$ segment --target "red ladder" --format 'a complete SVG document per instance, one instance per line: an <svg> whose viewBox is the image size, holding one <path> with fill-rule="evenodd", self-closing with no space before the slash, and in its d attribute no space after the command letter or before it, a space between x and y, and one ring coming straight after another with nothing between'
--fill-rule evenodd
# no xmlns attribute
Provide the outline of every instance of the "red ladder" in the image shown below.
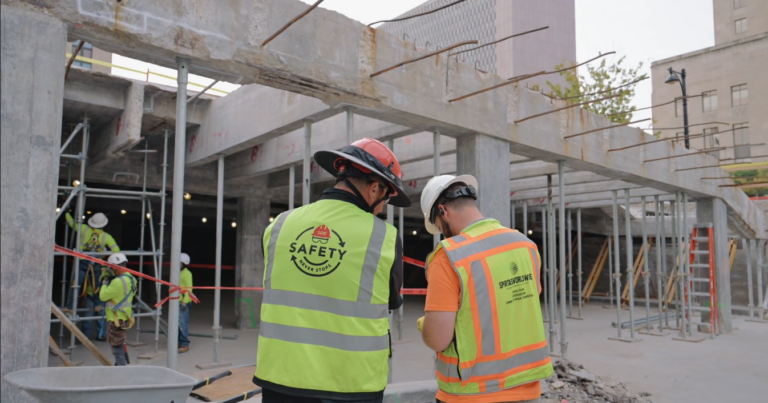
<svg viewBox="0 0 768 403"><path fill-rule="evenodd" d="M716 272L714 255L713 228L712 224L702 223L695 225L691 233L689 265L690 271L684 288L686 305L690 306L691 311L709 312L710 332L710 337L720 333L720 326L717 305ZM707 298L710 306L693 306L692 302L697 297ZM708 287L696 287L701 283L708 283ZM706 248L700 248L702 244L706 244Z"/></svg>

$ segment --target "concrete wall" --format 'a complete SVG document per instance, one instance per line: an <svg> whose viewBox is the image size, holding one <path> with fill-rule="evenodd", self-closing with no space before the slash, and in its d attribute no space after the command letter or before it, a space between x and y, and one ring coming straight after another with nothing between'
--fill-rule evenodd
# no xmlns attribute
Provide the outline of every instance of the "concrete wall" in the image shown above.
<svg viewBox="0 0 768 403"><path fill-rule="evenodd" d="M715 32L715 44L717 45L748 37L760 33L768 31L768 2L761 0L713 0L713 5ZM747 18L747 31L743 33L737 34L735 30L735 21ZM735 8L737 4L743 4L743 7Z"/></svg>
<svg viewBox="0 0 768 403"><path fill-rule="evenodd" d="M52 275L56 181L58 170L65 69L63 65L66 36L65 24L54 18L3 4L1 15L2 37L2 85L1 130L2 134L1 157L1 231L0 251L1 299L0 377L18 370L48 366L48 344ZM29 395L10 386L3 379L0 391L0 400L8 403L35 402Z"/></svg>
<svg viewBox="0 0 768 403"><path fill-rule="evenodd" d="M237 242L236 275L236 287L263 287L264 265L263 251L261 247L262 237L266 228L269 224L269 199L257 197L245 197L238 200L238 213ZM238 329L250 329L258 327L260 322L260 311L263 292L259 291L236 291L235 296L235 305Z"/></svg>
<svg viewBox="0 0 768 403"><path fill-rule="evenodd" d="M682 95L680 86L663 84L669 74L667 69L672 66L677 72L684 68L687 75L687 91L689 95L698 95L705 91L717 91L718 109L703 113L701 97L688 99L689 124L716 122L727 123L690 127L690 134L701 134L704 129L715 128L721 132L730 131L717 135L720 147L728 147L736 145L732 124L748 123L749 138L745 143L752 144L768 143L768 117L765 113L768 108L768 74L764 74L768 62L768 32L764 32L712 47L654 62L651 68L653 88L652 101L654 105L668 102ZM665 106L653 109L654 127L683 127L683 115L675 117L675 104ZM731 87L746 83L749 96L747 105L733 106L731 100ZM691 146L699 150L718 146L709 138L705 141L701 138L691 139ZM768 156L768 146L752 146L751 156ZM719 158L734 158L734 148L720 151ZM678 132L682 137L683 129L662 131L663 137L674 137ZM751 159L753 161L768 161L768 157ZM759 2L767 7L768 3Z"/></svg>

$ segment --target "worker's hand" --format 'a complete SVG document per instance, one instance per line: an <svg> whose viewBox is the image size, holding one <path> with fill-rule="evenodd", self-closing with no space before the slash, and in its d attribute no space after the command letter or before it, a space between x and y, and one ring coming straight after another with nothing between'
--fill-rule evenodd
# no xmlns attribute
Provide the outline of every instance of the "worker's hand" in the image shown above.
<svg viewBox="0 0 768 403"><path fill-rule="evenodd" d="M180 304L180 308L183 312L184 311L186 310L188 306L187 307L187 303L183 302L181 302Z"/></svg>
<svg viewBox="0 0 768 403"><path fill-rule="evenodd" d="M417 320L417 327L420 333L421 332L422 332L424 321L425 317L423 316L418 319Z"/></svg>
<svg viewBox="0 0 768 403"><path fill-rule="evenodd" d="M106 278L102 280L101 285L104 286L108 286L110 282L110 281Z"/></svg>

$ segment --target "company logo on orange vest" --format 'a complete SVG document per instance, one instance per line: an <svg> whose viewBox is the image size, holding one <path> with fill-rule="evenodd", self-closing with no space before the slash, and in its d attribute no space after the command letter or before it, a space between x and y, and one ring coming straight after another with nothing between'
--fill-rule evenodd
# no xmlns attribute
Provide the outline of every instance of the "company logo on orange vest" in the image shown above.
<svg viewBox="0 0 768 403"><path fill-rule="evenodd" d="M314 277L320 277L328 275L334 272L340 265L347 251L344 249L346 244L338 233L325 225L320 225L315 227L310 227L301 232L290 245L291 260L295 267L305 274Z"/></svg>

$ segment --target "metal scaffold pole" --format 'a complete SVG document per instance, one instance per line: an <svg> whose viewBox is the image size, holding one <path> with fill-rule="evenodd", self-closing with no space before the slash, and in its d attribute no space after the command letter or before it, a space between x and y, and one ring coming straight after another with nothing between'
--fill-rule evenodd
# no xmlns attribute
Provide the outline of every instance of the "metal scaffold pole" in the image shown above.
<svg viewBox="0 0 768 403"><path fill-rule="evenodd" d="M624 189L625 201L625 235L626 249L627 281L629 300L629 317L630 323L634 324L634 284L633 249L633 239L631 230L630 198L629 189ZM633 341L635 338L634 325L630 326L630 337ZM619 298L619 310L621 305L621 298Z"/></svg>
<svg viewBox="0 0 768 403"><path fill-rule="evenodd" d="M75 219L76 225L76 234L74 242L75 250L81 251L82 238L83 216L85 205L85 191L86 187L85 182L85 174L89 141L90 124L87 117L83 119L83 129L81 153L81 162L79 180L79 184L77 187L77 196L76 215ZM80 292L79 279L79 271L80 259L76 256L73 260L73 281L71 286L73 290L72 307L72 318L76 323L78 319L77 309L78 305L78 297ZM70 360L73 360L74 350L76 346L75 341L76 336L72 332L70 342Z"/></svg>
<svg viewBox="0 0 768 403"><path fill-rule="evenodd" d="M578 267L577 278L578 284L577 286L579 294L578 295L578 317L581 318L582 316L582 274L582 238L581 215L581 208L577 208L577 235Z"/></svg>
<svg viewBox="0 0 768 403"><path fill-rule="evenodd" d="M391 204L387 203L386 209L387 215L387 223L394 226L394 208ZM393 329L394 327L395 318L394 311L390 311L389 317L390 321L390 329ZM390 139L387 143L389 149L394 152L394 148L393 145L394 141ZM390 375L393 370L390 364ZM400 323L398 320L398 324ZM390 377L391 380L391 374Z"/></svg>
<svg viewBox="0 0 768 403"><path fill-rule="evenodd" d="M662 256L661 265L662 275L661 279L662 283L662 287L665 285L668 277L667 264L667 256L666 252L667 248L666 213L666 203L662 201L660 203L662 211L662 225L661 232L662 236L661 241L661 252ZM660 292L662 295L662 300L664 316L664 326L669 328L669 312L668 295L666 292L666 288L661 288ZM661 321L660 322L660 332L663 332Z"/></svg>
<svg viewBox="0 0 768 403"><path fill-rule="evenodd" d="M752 277L752 263L751 248L752 240L748 239L743 239L742 242L746 257L747 278L748 298L749 317L750 319L754 317L754 297ZM757 270L760 270L759 266Z"/></svg>
<svg viewBox="0 0 768 403"><path fill-rule="evenodd" d="M514 210L516 210L514 202L512 202L511 205L511 227L512 229L516 229L515 215L516 211Z"/></svg>
<svg viewBox="0 0 768 403"><path fill-rule="evenodd" d="M671 236L672 240L671 248L673 253L672 267L670 269L669 274L672 278L672 286L669 290L674 291L675 315L675 326L678 330L680 327L680 310L679 312L680 305L678 299L680 294L677 290L679 280L677 279L678 271L678 263L679 259L678 242L677 203L671 201L670 205L672 232ZM677 199L677 193L675 193L675 199Z"/></svg>
<svg viewBox="0 0 768 403"><path fill-rule="evenodd" d="M172 204L172 219L170 261L170 282L175 285L179 285L180 273L180 257L182 244L184 176L185 169L187 93L188 74L190 59L177 58L177 94L175 144L173 189ZM167 338L167 367L175 370L177 366L179 321L179 291L175 290L170 293Z"/></svg>
<svg viewBox="0 0 768 403"><path fill-rule="evenodd" d="M687 322L685 303L686 296L684 270L684 263L685 257L684 252L685 248L683 238L684 228L683 230L682 203L682 197L680 192L676 192L676 199L677 221L678 228L677 235L677 243L678 247L677 252L677 268L678 300L680 306L678 310L680 314L681 325L680 330L680 334L684 339L686 336L686 320Z"/></svg>
<svg viewBox="0 0 768 403"><path fill-rule="evenodd" d="M156 278L161 278L162 274L164 251L164 229L166 225L165 217L166 203L167 179L168 157L168 150L169 130L164 129L164 152L162 170L162 183L159 227L159 237L156 252L158 252L155 266L155 272ZM154 352L157 353L159 346L159 337L160 323L162 312L162 306L159 306L156 310L155 336L154 337L155 345ZM159 304L161 300L161 285L155 282L156 300ZM150 232L151 230L153 249L156 244L154 238L154 228L150 220ZM151 212L151 203L149 206Z"/></svg>
<svg viewBox="0 0 768 403"><path fill-rule="evenodd" d="M659 314L659 319L658 334L662 336L664 323L663 322L662 317L666 317L666 311L663 304L664 294L663 282L664 274L662 263L662 252L666 242L664 225L665 221L663 209L663 203L660 203L659 196L654 196L655 210L656 238L656 253L657 285L657 298Z"/></svg>
<svg viewBox="0 0 768 403"><path fill-rule="evenodd" d="M544 314L545 320L550 321L549 308L548 309L549 301L549 268L550 266L548 250L548 244L549 240L548 235L548 223L547 219L548 213L548 207L546 204L541 212L542 226L542 244L543 252L541 256L543 271L542 282L544 298L543 297L544 305ZM554 348L550 345L550 349Z"/></svg>
<svg viewBox="0 0 768 403"><path fill-rule="evenodd" d="M441 150L441 136L439 128L435 128L435 130L433 133L433 168L434 176L440 176L441 174L440 160ZM433 247L436 247L440 240L440 234L433 234Z"/></svg>
<svg viewBox="0 0 768 403"><path fill-rule="evenodd" d="M289 192L288 209L293 211L295 202L295 164L291 164L289 168Z"/></svg>
<svg viewBox="0 0 768 403"><path fill-rule="evenodd" d="M222 249L223 226L224 180L224 172L225 165L224 156L220 155L218 159L217 195L216 216L216 240L215 263L215 276L214 309L213 324L212 328L214 332L213 347L213 358L212 362L215 366L219 364L218 357L218 347L221 335L220 317L221 295L221 271Z"/></svg>
<svg viewBox="0 0 768 403"><path fill-rule="evenodd" d="M401 243L405 242L404 241L404 210L401 206L398 210L399 228L398 235L399 233ZM399 309L398 321L399 319L398 328L398 340L402 340L402 323L403 321L404 309L402 304Z"/></svg>
<svg viewBox="0 0 768 403"><path fill-rule="evenodd" d="M304 121L304 149L302 185L302 205L305 206L310 203L310 196L311 152L312 122L308 121Z"/></svg>
<svg viewBox="0 0 768 403"><path fill-rule="evenodd" d="M613 249L611 245L612 238L613 237L609 236L608 253L609 277L609 292L610 308L612 309L614 306L614 293L613 289L614 285L613 276L613 259L612 257L613 253Z"/></svg>
<svg viewBox="0 0 768 403"><path fill-rule="evenodd" d="M614 250L613 254L614 260L614 272L613 276L614 280L614 293L616 296L617 320L617 327L618 333L617 337L621 339L621 290L620 251L619 231L618 214L618 209L617 190L612 190L613 202L613 207L612 214L613 212Z"/></svg>
<svg viewBox="0 0 768 403"><path fill-rule="evenodd" d="M561 360L567 363L567 348L568 344L566 340L566 311L567 307L566 302L566 237L566 217L565 202L564 179L564 160L558 161L558 172L559 186L558 190L559 208L559 259L560 263L559 267L560 273L560 317L561 321L560 325L561 335L560 333Z"/></svg>
<svg viewBox="0 0 768 403"><path fill-rule="evenodd" d="M145 240L145 232L146 222L145 218L146 210L146 205L148 202L146 195L141 196L140 236L139 251L143 251ZM143 177L142 192L146 194L147 163L148 155L148 140L145 139ZM136 338L135 345L140 345L141 323L141 319L140 317L136 319ZM142 297L143 283L143 277L138 277L138 295L140 299ZM139 256L139 272L143 273L144 256Z"/></svg>
<svg viewBox="0 0 768 403"><path fill-rule="evenodd" d="M549 338L550 353L554 354L554 345L556 341L556 332L554 328L555 318L555 310L556 302L554 294L554 275L555 271L554 262L554 253L553 236L554 230L552 224L554 220L553 216L552 183L552 175L547 175L548 188L547 217L546 221L547 225L547 238L545 241L547 244L547 282L548 300Z"/></svg>
<svg viewBox="0 0 768 403"><path fill-rule="evenodd" d="M648 267L649 253L646 220L647 213L646 198L641 196L642 210L642 223L641 221L643 243L644 265L643 277L645 290L646 310L646 331L651 331L650 318L650 287L649 283L650 272Z"/></svg>
<svg viewBox="0 0 768 403"><path fill-rule="evenodd" d="M568 260L568 315L570 318L573 314L573 270L574 272L573 263L573 256L572 233L572 210L567 210L566 219L567 217L567 242L568 248L567 252Z"/></svg>
<svg viewBox="0 0 768 403"><path fill-rule="evenodd" d="M683 229L682 233L683 237L684 253L684 275L683 279L686 292L689 296L686 301L687 311L688 335L692 337L693 310L692 312L693 298L693 288L692 275L689 256L691 255L690 246L690 234L687 223L687 217L688 195L684 191L682 194L682 205Z"/></svg>
<svg viewBox="0 0 768 403"><path fill-rule="evenodd" d="M527 202L523 200L523 232L525 236L529 236L528 231L528 225L527 206Z"/></svg>

